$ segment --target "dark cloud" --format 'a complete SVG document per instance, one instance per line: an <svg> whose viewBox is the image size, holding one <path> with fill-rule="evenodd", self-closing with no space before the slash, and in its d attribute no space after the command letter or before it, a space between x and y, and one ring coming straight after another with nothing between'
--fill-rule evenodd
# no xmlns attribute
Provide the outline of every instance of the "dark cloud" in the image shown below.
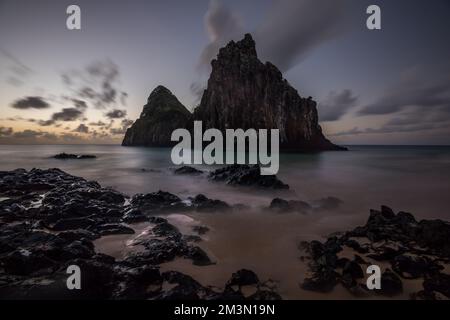
<svg viewBox="0 0 450 320"><path fill-rule="evenodd" d="M103 121L100 121L96 122L90 122L89 125L92 126L97 126L99 127L106 126L106 123L102 122Z"/></svg>
<svg viewBox="0 0 450 320"><path fill-rule="evenodd" d="M16 109L23 109L21 110L28 109L45 109L50 107L50 104L47 103L44 99L44 98L37 96L29 96L24 98L16 100L16 101L11 104L11 108L12 107Z"/></svg>
<svg viewBox="0 0 450 320"><path fill-rule="evenodd" d="M379 99L374 103L363 107L357 114L362 116L371 115L385 115L406 112L408 118L415 118L420 121L420 114L427 115L431 115L437 113L448 113L450 110L450 70L446 68L432 72L429 70L423 70L419 68L412 68L404 73L398 83L391 86L389 90Z"/></svg>
<svg viewBox="0 0 450 320"><path fill-rule="evenodd" d="M95 61L81 70L72 70L61 74L63 83L67 85L74 93L76 95L83 99L89 100L93 106L100 109L112 106L115 106L119 103L125 105L127 93L118 87L120 76L120 72L118 67L115 63L108 59L105 60Z"/></svg>
<svg viewBox="0 0 450 320"><path fill-rule="evenodd" d="M127 113L126 110L123 110L115 109L105 114L106 117L110 119L118 119L126 117Z"/></svg>
<svg viewBox="0 0 450 320"><path fill-rule="evenodd" d="M424 131L448 129L450 125L446 124L422 123L424 124L418 124L403 126L405 125L396 126L398 125L392 125L386 124L378 128L373 128L359 129L357 126L352 129L343 131L332 134L329 136L345 136L349 135L372 134L378 134L401 133L408 133Z"/></svg>
<svg viewBox="0 0 450 320"><path fill-rule="evenodd" d="M78 127L73 130L73 132L82 133L87 133L85 134L89 133L89 127L83 124L80 124Z"/></svg>
<svg viewBox="0 0 450 320"><path fill-rule="evenodd" d="M13 133L13 129L10 127L1 127L0 125L0 137L8 137L12 135Z"/></svg>
<svg viewBox="0 0 450 320"><path fill-rule="evenodd" d="M32 138L41 137L47 133L45 132L32 130L28 130L28 129L23 131L17 132L16 131L13 135L14 138L24 139L27 138Z"/></svg>
<svg viewBox="0 0 450 320"><path fill-rule="evenodd" d="M127 129L134 123L134 121L127 119L123 119L121 122L121 128L110 128L109 131L112 135L121 135L125 134Z"/></svg>
<svg viewBox="0 0 450 320"><path fill-rule="evenodd" d="M111 134L116 135L122 135L126 133L126 129L122 128L111 128L110 131Z"/></svg>
<svg viewBox="0 0 450 320"><path fill-rule="evenodd" d="M127 128L131 126L134 122L133 120L125 119L124 118L121 122L122 126Z"/></svg>
<svg viewBox="0 0 450 320"><path fill-rule="evenodd" d="M210 0L209 7L204 19L205 23L205 27L209 37L210 41L206 47L202 51L198 65L199 70L209 72L211 60L217 55L219 48L226 44L229 40L240 38L243 34L242 22L239 16L224 5L218 0Z"/></svg>
<svg viewBox="0 0 450 320"><path fill-rule="evenodd" d="M85 101L77 99L71 99L71 100L73 103L75 107L75 108L80 109L87 109L88 106L87 105Z"/></svg>
<svg viewBox="0 0 450 320"><path fill-rule="evenodd" d="M296 1L284 0L274 1L262 25L256 29L254 36L258 46L258 52L264 61L269 61L276 65L281 71L286 71L303 59L306 55L318 46L340 34L344 30L343 25L346 19L346 12L348 12L348 0L300 0Z"/></svg>
<svg viewBox="0 0 450 320"><path fill-rule="evenodd" d="M74 134L70 133L62 133L59 137L59 139L66 143L78 143L82 140L79 135Z"/></svg>
<svg viewBox="0 0 450 320"><path fill-rule="evenodd" d="M74 121L82 118L83 116L83 112L76 108L63 108L61 112L54 113L51 118L54 122L59 121Z"/></svg>
<svg viewBox="0 0 450 320"><path fill-rule="evenodd" d="M330 92L328 96L323 103L319 104L318 110L320 117L319 116L320 121L334 121L338 120L342 117L349 112L349 110L355 107L358 100L358 98L353 94L351 90L347 89L340 92Z"/></svg>
<svg viewBox="0 0 450 320"><path fill-rule="evenodd" d="M242 19L234 12L229 9L218 0L212 0L205 16L205 28L211 40L203 50L199 59L198 68L201 72L209 73L211 60L217 55L219 49L231 40L238 40L242 38L244 33L250 31L253 35L257 44L257 50L261 60L271 62L283 72L288 70L302 60L306 55L326 41L334 38L339 35L345 30L344 26L347 16L349 0L338 1L334 0L282 0L274 1L261 24L254 30L244 30ZM199 99L203 91L203 85L194 82L191 86L191 92Z"/></svg>
<svg viewBox="0 0 450 320"><path fill-rule="evenodd" d="M55 124L55 121L53 120L38 120L38 124L41 126L50 126Z"/></svg>

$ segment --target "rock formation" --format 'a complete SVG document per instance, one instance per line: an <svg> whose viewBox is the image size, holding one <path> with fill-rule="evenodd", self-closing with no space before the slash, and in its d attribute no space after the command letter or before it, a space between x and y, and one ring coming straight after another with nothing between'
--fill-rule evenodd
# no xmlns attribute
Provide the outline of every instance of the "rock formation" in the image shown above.
<svg viewBox="0 0 450 320"><path fill-rule="evenodd" d="M162 147L170 146L177 143L171 142L171 135L173 131L178 128L185 128L192 115L168 89L163 86L158 86L153 90L148 99L147 103L144 107L139 119L127 130L122 145L125 146L139 146Z"/></svg>
<svg viewBox="0 0 450 320"><path fill-rule="evenodd" d="M212 61L212 72L209 79L207 88L204 92L200 105L194 112L194 119L203 121L203 128L216 128L223 131L228 128L241 128L245 130L250 128L261 129L280 129L280 148L286 150L337 150L344 149L333 144L325 138L319 125L316 104L311 98L301 98L298 93L282 76L281 72L270 62L263 63L258 59L254 41L250 34L246 34L243 40L236 42L232 41L225 47L220 49L217 59Z"/></svg>
<svg viewBox="0 0 450 320"><path fill-rule="evenodd" d="M161 86L157 87L150 96L140 117L126 133L122 144L126 146L171 146L175 144L169 140L172 132L176 128L192 128L192 120L203 121L203 129L216 128L222 131L228 128L235 129L280 129L280 148L284 150L305 151L334 150L341 150L346 149L335 145L325 138L319 125L316 104L311 98L302 98L298 93L282 76L281 72L270 62L263 63L258 59L254 41L250 34L246 34L243 40L236 42L232 41L219 51L218 57L212 61L212 72L209 79L207 88L204 92L200 104L195 110L193 116L188 111L169 90Z"/></svg>

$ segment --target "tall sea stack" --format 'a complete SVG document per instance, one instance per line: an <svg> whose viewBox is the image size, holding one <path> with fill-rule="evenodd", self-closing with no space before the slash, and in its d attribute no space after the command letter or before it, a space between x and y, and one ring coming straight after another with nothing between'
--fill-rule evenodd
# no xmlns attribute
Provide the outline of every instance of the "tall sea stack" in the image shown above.
<svg viewBox="0 0 450 320"><path fill-rule="evenodd" d="M263 63L258 59L255 44L250 34L246 34L243 40L236 42L232 41L219 51L217 58L212 61L212 69L207 88L204 92L200 104L195 110L193 116L169 90L161 86L157 87L151 94L140 117L127 131L122 146L172 146L176 143L170 141L172 131L178 128L192 129L193 120L199 120L203 122L203 129L216 128L223 132L227 129L280 129L280 149L286 151L303 151L344 150L345 148L335 145L325 138L318 123L317 104L310 98L302 98L298 93L282 76L281 72L270 62Z"/></svg>
<svg viewBox="0 0 450 320"><path fill-rule="evenodd" d="M329 150L342 150L343 148L335 145L325 138L318 123L317 104L310 98L302 98L294 88L284 79L278 68L269 62L263 63L258 59L254 41L250 34L246 34L243 40L236 42L232 41L219 51L218 57L211 62L212 69L207 88L204 92L199 107L195 108L194 119L203 121L203 128L216 128L223 131L228 128L257 129L280 129L280 148L286 150L300 151Z"/></svg>
<svg viewBox="0 0 450 320"><path fill-rule="evenodd" d="M139 119L127 130L122 143L123 146L137 146L160 147L165 147L177 144L171 141L171 135L174 130L178 128L185 128L191 119L192 115L166 87L162 86L158 86L153 90L148 99L147 103L144 107Z"/></svg>

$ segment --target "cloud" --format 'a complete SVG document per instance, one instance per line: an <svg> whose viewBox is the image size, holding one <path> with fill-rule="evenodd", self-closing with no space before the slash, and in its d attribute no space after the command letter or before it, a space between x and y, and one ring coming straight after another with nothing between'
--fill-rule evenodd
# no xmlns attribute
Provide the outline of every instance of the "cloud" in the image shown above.
<svg viewBox="0 0 450 320"><path fill-rule="evenodd" d="M190 88L191 93L196 97L196 101L194 102L198 103L200 101L206 87L205 84L201 83L200 81L196 81L196 82L191 83Z"/></svg>
<svg viewBox="0 0 450 320"><path fill-rule="evenodd" d="M319 104L318 110L320 115L319 119L322 121L335 121L340 119L349 112L349 110L355 107L359 97L354 96L351 90L346 89L339 93L334 91L330 92L328 96L323 103Z"/></svg>
<svg viewBox="0 0 450 320"><path fill-rule="evenodd" d="M126 110L123 110L115 109L105 114L106 117L110 119L118 119L126 117L127 113Z"/></svg>
<svg viewBox="0 0 450 320"><path fill-rule="evenodd" d="M122 128L111 128L110 131L111 134L116 135L122 135L126 133L126 129Z"/></svg>
<svg viewBox="0 0 450 320"><path fill-rule="evenodd" d="M76 108L63 108L61 112L54 113L51 118L51 120L56 121L72 121L80 119L83 117L83 112Z"/></svg>
<svg viewBox="0 0 450 320"><path fill-rule="evenodd" d="M9 61L9 65L8 69L10 73L7 77L6 82L16 87L21 86L24 82L25 78L34 73L34 71L15 56L6 50L1 48L0 49L0 54L5 57Z"/></svg>
<svg viewBox="0 0 450 320"><path fill-rule="evenodd" d="M270 61L283 72L287 71L306 57L308 53L328 40L332 39L345 31L344 24L348 19L347 14L350 0L279 0L273 2L261 24L252 32L256 42L258 53L262 61ZM239 15L229 9L218 0L211 0L205 16L205 28L210 40L206 47L202 51L198 64L198 71L209 73L211 60L215 58L220 48L232 40L240 40L246 32L251 32L251 30L244 30L243 21ZM204 88L203 80L194 81L190 88L199 101Z"/></svg>
<svg viewBox="0 0 450 320"><path fill-rule="evenodd" d="M128 93L124 92L121 92L121 93L120 97L121 103L124 107L127 103Z"/></svg>
<svg viewBox="0 0 450 320"><path fill-rule="evenodd" d="M11 104L11 107L17 109L25 110L26 109L45 109L50 108L50 104L47 103L44 99L44 98L37 96L30 96L17 100Z"/></svg>
<svg viewBox="0 0 450 320"><path fill-rule="evenodd" d="M34 138L43 136L47 132L31 130L28 129L23 131L17 132L16 131L13 135L14 138L24 139L22 138Z"/></svg>
<svg viewBox="0 0 450 320"><path fill-rule="evenodd" d="M450 115L450 71L448 67L440 70L424 70L420 68L411 68L404 72L398 82L390 87L380 99L373 103L362 108L357 114L361 116L372 115L387 115L402 112L406 112L409 116L419 121L421 120L419 114L430 116L437 113Z"/></svg>
<svg viewBox="0 0 450 320"><path fill-rule="evenodd" d="M448 124L441 124L426 123L422 124L417 124L405 126L399 126L386 124L378 128L373 128L359 129L357 126L352 129L330 134L330 136L346 136L350 135L373 134L379 134L402 133L408 133L424 131L448 129Z"/></svg>
<svg viewBox="0 0 450 320"><path fill-rule="evenodd" d="M122 127L120 128L110 128L109 130L112 135L121 135L125 134L127 129L134 123L134 121L127 119L123 119L121 122Z"/></svg>
<svg viewBox="0 0 450 320"><path fill-rule="evenodd" d="M85 101L77 99L71 99L74 104L75 108L80 109L87 109L88 106L87 105Z"/></svg>
<svg viewBox="0 0 450 320"><path fill-rule="evenodd" d="M131 126L134 122L133 120L125 119L123 119L121 123L123 127L126 127L127 128Z"/></svg>
<svg viewBox="0 0 450 320"><path fill-rule="evenodd" d="M13 129L10 127L4 127L0 126L0 137L8 137L12 135L13 133Z"/></svg>
<svg viewBox="0 0 450 320"><path fill-rule="evenodd" d="M346 20L346 12L348 12L349 0L343 0L339 1L333 0L300 0L296 1L288 0L279 0L274 2L262 24L257 29L254 35L255 40L258 46L258 52L263 60L272 62L275 65L283 72L288 70L303 59L308 53L326 41L334 38L342 33L344 29L343 24Z"/></svg>
<svg viewBox="0 0 450 320"><path fill-rule="evenodd" d="M103 121L100 121L96 122L90 122L89 125L92 126L100 126L98 127L106 126L106 123L102 122Z"/></svg>
<svg viewBox="0 0 450 320"><path fill-rule="evenodd" d="M38 120L38 124L41 126L50 126L56 123L55 122L54 120Z"/></svg>
<svg viewBox="0 0 450 320"><path fill-rule="evenodd" d="M239 38L244 34L242 24L241 18L218 0L210 0L208 11L207 11L204 18L205 28L210 40L206 47L202 51L198 64L198 70L208 72L211 61L217 54L219 49L228 42L233 39Z"/></svg>
<svg viewBox="0 0 450 320"><path fill-rule="evenodd" d="M101 109L112 106L115 106L119 103L125 105L128 94L119 88L120 73L119 68L114 62L108 59L96 61L91 63L81 70L71 70L66 72L61 75L63 83L71 89L76 96L90 101L94 107Z"/></svg>
<svg viewBox="0 0 450 320"><path fill-rule="evenodd" d="M81 133L85 133L85 134L89 133L89 127L83 124L80 124L78 127L73 130L73 132Z"/></svg>

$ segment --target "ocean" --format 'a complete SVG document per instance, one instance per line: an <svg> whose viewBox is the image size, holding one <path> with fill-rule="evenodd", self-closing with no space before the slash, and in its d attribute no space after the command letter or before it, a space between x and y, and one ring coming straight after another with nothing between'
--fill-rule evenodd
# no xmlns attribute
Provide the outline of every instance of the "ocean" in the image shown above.
<svg viewBox="0 0 450 320"><path fill-rule="evenodd" d="M188 260L180 259L162 265L161 269L178 270L191 275L203 284L214 285L223 284L234 271L243 268L253 269L261 278L274 280L281 295L286 299L309 298L352 298L344 288L338 289L331 296L299 290L299 284L307 273L306 265L300 258L299 243L304 240L323 239L332 232L348 230L365 223L371 208L377 209L382 205L391 206L394 210L412 212L417 219L437 219L450 220L450 146L349 146L349 152L325 152L313 154L281 154L278 178L290 185L290 190L274 191L260 190L247 187L234 187L209 181L206 176L182 176L174 174L170 156L170 149L126 147L111 145L0 145L0 170L12 170L18 168L59 168L71 174L97 181L103 186L110 187L129 195L164 190L175 194L184 199L201 193L210 198L223 200L231 204L243 203L251 208L243 212L223 213L171 213L165 216L184 233L189 233L193 225L206 225L210 230L199 245L218 263L204 267L193 266ZM264 210L275 197L300 200L313 204L324 198L335 197L343 201L339 206L307 214L292 213L278 214ZM133 235L105 236L96 242L97 250L120 258L132 249L129 245ZM50 157L61 152L80 154L94 154L98 158L85 160L58 160ZM198 169L209 171L213 167L202 165L195 165ZM148 226L140 224L137 228L143 233ZM416 286L413 282L407 285Z"/></svg>

